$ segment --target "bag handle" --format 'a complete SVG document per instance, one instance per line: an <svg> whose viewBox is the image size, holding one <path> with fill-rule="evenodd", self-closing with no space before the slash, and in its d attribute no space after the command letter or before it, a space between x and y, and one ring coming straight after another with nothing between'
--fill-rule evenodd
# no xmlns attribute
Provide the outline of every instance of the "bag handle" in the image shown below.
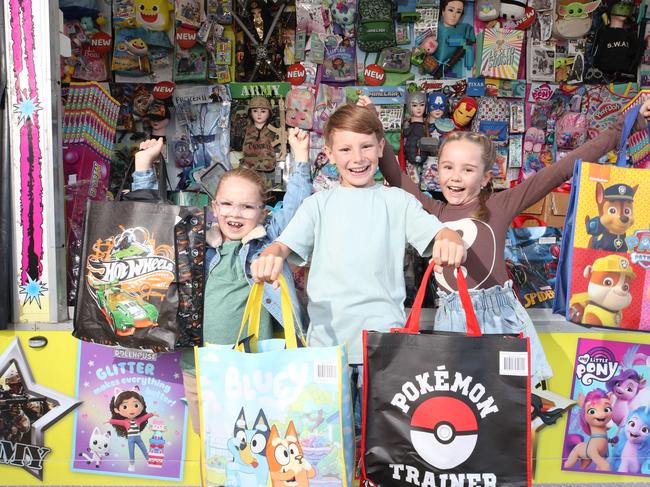
<svg viewBox="0 0 650 487"><path fill-rule="evenodd" d="M427 268L424 275L417 293L410 313L408 317L404 328L394 329L391 331L403 333L419 333L420 316L428 282L436 264L432 261ZM456 272L458 290L463 307L466 315L467 327L467 336L482 336L482 334L471 300L467 283L462 271L459 267Z"/></svg>
<svg viewBox="0 0 650 487"><path fill-rule="evenodd" d="M514 218L511 224L511 228L522 228L527 221L532 221L536 222L538 226L543 227L548 226L546 222L540 218L533 215L524 214L520 214Z"/></svg>
<svg viewBox="0 0 650 487"><path fill-rule="evenodd" d="M247 336L251 336L250 343L255 346L259 338L259 331L261 311L264 291L264 283L254 283L249 294L246 304L235 348L240 351L245 351L241 344L241 340ZM284 336L287 349L293 349L298 348L298 336L302 347L306 346L306 341L301 330L296 331L295 323L297 322L295 310L292 304L287 282L281 274L278 279L280 283L281 301L281 310L283 322Z"/></svg>
<svg viewBox="0 0 650 487"><path fill-rule="evenodd" d="M160 201L167 201L167 187L168 185L171 191L171 183L167 171L165 158L164 158L161 153L159 161L161 167L157 174L158 178L158 190ZM134 169L135 163L135 158L133 157L120 186L117 196L118 200L121 200L128 180Z"/></svg>
<svg viewBox="0 0 650 487"><path fill-rule="evenodd" d="M621 133L621 137L616 165L620 167L627 167L626 161L627 162L626 156L627 142L640 111L642 104L637 104L636 106L632 107L625 117L625 118Z"/></svg>

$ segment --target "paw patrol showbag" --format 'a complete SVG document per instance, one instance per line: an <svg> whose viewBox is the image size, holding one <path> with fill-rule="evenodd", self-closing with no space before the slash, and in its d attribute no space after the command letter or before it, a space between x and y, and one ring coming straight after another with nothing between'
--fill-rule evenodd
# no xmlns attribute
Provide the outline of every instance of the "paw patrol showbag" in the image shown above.
<svg viewBox="0 0 650 487"><path fill-rule="evenodd" d="M298 487L313 485L351 487L354 450L351 400L348 365L344 346L305 348L301 332L296 338L295 319L286 283L281 277L282 313L285 339L258 340L260 312L263 294L263 284L255 284L252 288L244 313L237 345L208 345L197 350L199 396L201 404L201 435L203 446L204 485L249 487L290 485Z"/></svg>
<svg viewBox="0 0 650 487"><path fill-rule="evenodd" d="M625 143L640 110L638 106L627 114L624 124L618 161L615 166L589 163L575 164L572 192L563 233L563 244L560 255L558 278L556 282L554 312L562 313L571 321L585 325L643 331L650 331L650 285L647 275L650 261L650 171L626 167Z"/></svg>
<svg viewBox="0 0 650 487"><path fill-rule="evenodd" d="M419 334L419 319L427 282L433 268L430 264L424 277L405 327L388 333L364 331L364 346L363 475L375 484L392 487L469 485L480 486L531 486L530 411L529 340L515 335L482 335L463 274L458 272L458 287L467 319L467 335L447 333Z"/></svg>

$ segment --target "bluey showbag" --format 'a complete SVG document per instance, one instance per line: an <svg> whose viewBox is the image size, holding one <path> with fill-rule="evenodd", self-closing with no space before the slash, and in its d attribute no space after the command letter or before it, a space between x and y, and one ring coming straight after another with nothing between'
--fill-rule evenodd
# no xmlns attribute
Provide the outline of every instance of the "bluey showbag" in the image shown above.
<svg viewBox="0 0 650 487"><path fill-rule="evenodd" d="M285 282L281 279L282 310L285 334L285 339L257 340L263 285L254 284L245 309L239 340L236 346L209 345L197 351L199 390L201 405L201 436L203 440L204 479L207 485L250 487L294 485L351 486L354 449L349 376L345 346L305 348L302 336L296 337L292 306Z"/></svg>
<svg viewBox="0 0 650 487"><path fill-rule="evenodd" d="M640 104L627 114L624 126L617 165L585 163L576 164L567 218L564 228L559 266L560 271L556 284L554 311L564 314L571 321L585 325L646 331L650 330L650 288L645 273L650 265L650 206L646 203L650 198L650 171L626 167L626 141L639 112Z"/></svg>
<svg viewBox="0 0 650 487"><path fill-rule="evenodd" d="M433 266L429 266L424 277L406 326L389 333L364 331L364 360L363 475L375 484L394 487L431 486L530 486L532 482L529 432L530 412L529 340L513 335L482 335L474 311L462 272L458 272L458 287L467 319L467 335L447 333L419 334L419 318L426 285Z"/></svg>

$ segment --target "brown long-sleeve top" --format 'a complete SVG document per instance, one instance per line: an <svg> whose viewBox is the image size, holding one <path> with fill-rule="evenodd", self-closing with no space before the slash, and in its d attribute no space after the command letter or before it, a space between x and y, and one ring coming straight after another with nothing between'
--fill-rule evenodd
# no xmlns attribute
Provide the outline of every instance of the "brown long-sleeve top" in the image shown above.
<svg viewBox="0 0 650 487"><path fill-rule="evenodd" d="M595 161L610 151L616 148L620 139L624 117L620 116L616 123L596 137L566 155L563 159L541 170L513 188L492 194L486 202L490 215L486 223L475 218L479 210L479 201L461 205L452 205L433 199L421 192L418 186L401 170L390 144L386 143L383 155L379 162L379 167L389 185L399 187L414 195L423 205L425 209L439 218L448 227L460 232L468 248L466 261L464 265L468 272L467 281L470 289L485 289L504 284L508 279L504 258L504 252L506 233L514 217L539 200L558 186L572 177L576 160ZM435 275L439 287L447 293L456 289L455 280L451 270L445 269L444 273Z"/></svg>

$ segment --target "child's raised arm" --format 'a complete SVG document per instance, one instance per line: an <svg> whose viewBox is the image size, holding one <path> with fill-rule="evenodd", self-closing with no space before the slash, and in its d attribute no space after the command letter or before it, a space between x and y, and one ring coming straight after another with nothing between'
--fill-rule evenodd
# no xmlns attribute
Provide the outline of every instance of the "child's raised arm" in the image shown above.
<svg viewBox="0 0 650 487"><path fill-rule="evenodd" d="M157 139L148 139L141 143L139 147L139 151L135 153L135 171L144 171L152 168L154 161L159 158L163 147L163 138L161 137Z"/></svg>
<svg viewBox="0 0 650 487"><path fill-rule="evenodd" d="M251 263L251 277L256 282L268 282L273 284L273 288L277 289L279 285L278 277L282 271L284 262L291 252L288 246L278 241L272 243L260 254L258 258Z"/></svg>
<svg viewBox="0 0 650 487"><path fill-rule="evenodd" d="M309 154L309 134L304 130L292 127L288 131L288 140L293 158L295 161L308 162Z"/></svg>

